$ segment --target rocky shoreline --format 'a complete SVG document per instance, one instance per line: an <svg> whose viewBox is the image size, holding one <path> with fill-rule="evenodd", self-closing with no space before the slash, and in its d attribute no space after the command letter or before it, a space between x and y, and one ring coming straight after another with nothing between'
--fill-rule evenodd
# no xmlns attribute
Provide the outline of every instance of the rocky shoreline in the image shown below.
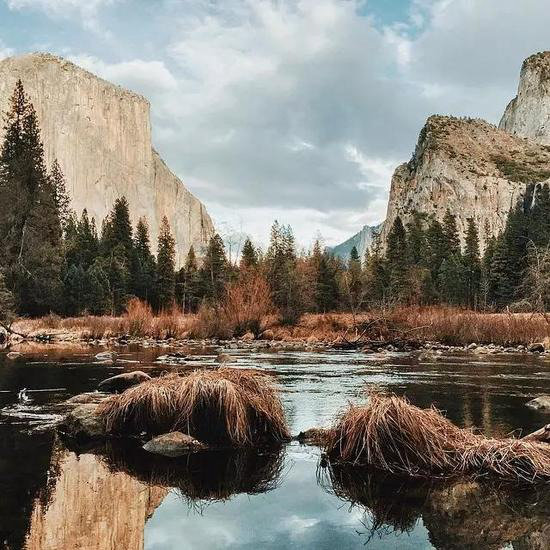
<svg viewBox="0 0 550 550"><path fill-rule="evenodd" d="M174 349L190 347L214 347L224 351L239 350L270 350L316 352L321 351L355 351L367 353L403 353L417 352L437 357L449 353L470 353L478 355L493 354L521 354L550 355L550 342L536 342L526 345L507 346L472 342L466 345L448 345L438 342L413 340L356 342L338 339L330 341L320 340L313 336L306 338L289 338L277 339L270 336L257 338L250 332L242 337L229 339L211 338L204 339L174 338L158 339L147 337L137 337L129 335L116 335L95 339L83 335L78 331L54 330L52 331L39 331L26 336L14 334L4 338L4 348L16 349L19 345L29 342L69 347L75 344L96 347L112 348L128 346L137 346L143 348L159 348Z"/></svg>

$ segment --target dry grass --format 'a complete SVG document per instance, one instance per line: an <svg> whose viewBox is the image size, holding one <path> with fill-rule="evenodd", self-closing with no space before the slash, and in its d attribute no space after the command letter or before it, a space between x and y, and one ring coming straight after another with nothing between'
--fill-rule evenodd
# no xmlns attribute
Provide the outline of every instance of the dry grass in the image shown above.
<svg viewBox="0 0 550 550"><path fill-rule="evenodd" d="M144 432L155 434L179 430L207 444L218 446L244 446L275 443L288 439L289 435L280 399L269 377L257 371L223 368L215 370L196 370L185 376L171 374L142 383L108 399L100 407L101 414L105 417L108 431L113 433L134 434Z"/></svg>
<svg viewBox="0 0 550 550"><path fill-rule="evenodd" d="M56 316L47 316L40 319L16 321L14 329L26 334L51 333L66 331L78 332L83 338L94 339L124 335L162 339L173 338L231 338L249 330L268 339L294 341L313 340L332 343L346 339L351 341L360 336L364 341L385 343L397 340L438 342L450 345L466 345L472 343L510 346L550 340L550 320L539 314L515 313L485 313L449 307L406 307L383 311L371 311L355 316L348 313L304 314L296 326L282 326L263 289L260 276L251 287L251 293L247 298L245 286L229 286L228 301L216 308L203 306L196 315L183 314L177 308L154 316L147 305L133 299L129 304L127 313L120 317L90 316L63 319Z"/></svg>
<svg viewBox="0 0 550 550"><path fill-rule="evenodd" d="M484 475L525 482L550 481L550 446L543 443L531 443L515 439L489 439L454 425L435 409L421 409L410 404L406 399L392 395L371 393L365 406L352 406L337 420L332 437L326 447L328 455L334 459L348 463L371 466L388 472L423 477L446 477L460 475Z"/></svg>

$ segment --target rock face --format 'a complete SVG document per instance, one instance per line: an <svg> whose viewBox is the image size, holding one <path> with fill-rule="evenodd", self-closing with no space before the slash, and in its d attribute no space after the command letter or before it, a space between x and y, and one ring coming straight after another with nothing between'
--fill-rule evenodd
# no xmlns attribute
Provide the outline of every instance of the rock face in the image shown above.
<svg viewBox="0 0 550 550"><path fill-rule="evenodd" d="M517 96L509 103L501 120L499 127L513 134L531 139L545 145L550 145L550 52L542 52L531 56L523 62Z"/></svg>
<svg viewBox="0 0 550 550"><path fill-rule="evenodd" d="M457 216L457 224L460 234L464 237L469 216L474 219L479 230L481 248L489 237L497 235L504 227L509 210L514 206L528 184L534 184L548 180L550 176L550 149L533 141L522 139L479 119L462 119L440 116L431 116L427 121L420 134L417 146L411 160L397 168L392 179L387 215L381 234L381 241L384 246L391 227L398 215L406 225L415 210L442 219L447 209Z"/></svg>
<svg viewBox="0 0 550 550"><path fill-rule="evenodd" d="M31 54L0 60L0 112L6 112L16 81L20 78L37 112L48 166L56 157L65 175L73 209L80 215L84 207L99 226L112 207L117 198L124 196L129 200L131 216L134 223L142 216L146 216L149 223L152 243L155 250L159 226L164 215L168 217L177 245L177 263L181 266L191 244L200 255L213 231L213 224L202 203L194 197L168 168L151 145L151 127L148 101L141 96L105 81L67 61L48 54ZM4 133L0 127L0 140Z"/></svg>
<svg viewBox="0 0 550 550"><path fill-rule="evenodd" d="M363 258L367 249L371 246L376 235L378 235L382 227L382 224L371 226L366 225L356 234L344 242L336 246L331 248L331 252L345 261L348 260L352 249L355 245L359 254L360 258Z"/></svg>

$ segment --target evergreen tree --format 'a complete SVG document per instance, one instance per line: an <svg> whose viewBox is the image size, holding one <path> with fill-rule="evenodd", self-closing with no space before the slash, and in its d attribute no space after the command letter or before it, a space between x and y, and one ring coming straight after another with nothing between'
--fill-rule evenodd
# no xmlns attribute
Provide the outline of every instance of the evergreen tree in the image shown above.
<svg viewBox="0 0 550 550"><path fill-rule="evenodd" d="M225 252L223 241L219 235L215 234L210 240L207 249L200 271L199 276L201 291L201 295L209 301L215 303L220 301L224 294L225 285L229 277L229 268Z"/></svg>
<svg viewBox="0 0 550 550"><path fill-rule="evenodd" d="M318 311L323 312L333 311L337 309L339 301L339 292L337 274L338 270L335 258L327 253L323 253L320 258L316 283L316 300Z"/></svg>
<svg viewBox="0 0 550 550"><path fill-rule="evenodd" d="M107 257L115 247L121 247L128 263L131 261L133 250L133 235L129 212L129 205L127 199L123 196L115 201L112 211L104 222L102 230L101 242L102 252Z"/></svg>
<svg viewBox="0 0 550 550"><path fill-rule="evenodd" d="M258 257L257 252L254 246L249 238L247 237L244 244L241 256L240 264L240 268L243 269L254 268L258 266Z"/></svg>
<svg viewBox="0 0 550 550"><path fill-rule="evenodd" d="M388 296L388 292L389 280L386 262L380 251L380 244L376 240L370 250L366 253L364 262L365 282L365 291L366 299L376 305L384 305Z"/></svg>
<svg viewBox="0 0 550 550"><path fill-rule="evenodd" d="M146 219L142 217L137 223L134 241L132 259L132 265L130 277L131 282L130 287L131 292L137 297L152 304L156 302L156 273L157 269L155 259L151 251L150 244L149 229Z"/></svg>
<svg viewBox="0 0 550 550"><path fill-rule="evenodd" d="M0 271L0 326L5 327L9 327L15 318L15 301L13 295L9 290L6 285L3 273Z"/></svg>
<svg viewBox="0 0 550 550"><path fill-rule="evenodd" d="M345 299L347 308L349 308L352 312L356 312L361 307L364 297L364 287L363 272L361 262L357 249L354 245L351 250L347 268L342 276L343 284L342 294Z"/></svg>
<svg viewBox="0 0 550 550"><path fill-rule="evenodd" d="M427 295L428 301L436 300L440 289L438 284L441 265L444 259L448 257L447 240L443 227L437 219L431 218L426 234L426 266L430 271L430 278L429 289Z"/></svg>
<svg viewBox="0 0 550 550"><path fill-rule="evenodd" d="M407 234L402 222L401 217L397 216L388 235L386 255L386 259L389 282L389 291L391 296L398 300L403 300L407 289L407 282L409 267L407 244Z"/></svg>
<svg viewBox="0 0 550 550"><path fill-rule="evenodd" d="M63 282L64 284L64 293L65 313L74 316L79 315L87 309L88 303L89 281L86 272L81 264L71 264L66 271Z"/></svg>
<svg viewBox="0 0 550 550"><path fill-rule="evenodd" d="M0 205L0 263L4 266L8 286L14 293L18 308L23 313L42 314L59 308L61 292L61 273L63 258L61 220L56 201L56 192L45 168L43 147L34 108L26 96L21 81L18 81L6 115L5 136L0 152L0 194L2 198Z"/></svg>
<svg viewBox="0 0 550 550"><path fill-rule="evenodd" d="M424 266L426 262L426 252L427 248L425 224L425 220L426 216L416 211L414 211L406 228L407 234L407 246L409 258L412 265Z"/></svg>
<svg viewBox="0 0 550 550"><path fill-rule="evenodd" d="M301 294L301 288L297 266L297 258L293 233L289 226L282 226L275 220L271 230L271 237L266 259L267 269L267 277L271 290L274 303L279 309L283 323L293 324L297 322L303 312L303 302Z"/></svg>
<svg viewBox="0 0 550 550"><path fill-rule="evenodd" d="M100 245L94 220L89 221L87 210L84 209L79 221L76 224L72 215L68 221L66 227L66 261L68 265L80 265L86 270L91 266L99 254Z"/></svg>
<svg viewBox="0 0 550 550"><path fill-rule="evenodd" d="M111 294L111 284L107 273L104 267L104 260L98 260L86 271L87 279L86 308L91 314L100 315L113 312L113 304Z"/></svg>
<svg viewBox="0 0 550 550"><path fill-rule="evenodd" d="M479 240L477 228L473 218L468 218L467 223L467 231L465 241L465 250L463 258L466 280L466 303L471 307L476 307L478 304L481 285L481 264L479 250Z"/></svg>
<svg viewBox="0 0 550 550"><path fill-rule="evenodd" d="M52 187L53 187L56 207L58 212L62 230L65 231L72 214L70 206L70 199L66 190L66 186L65 177L57 160L58 159L54 159L49 175Z"/></svg>
<svg viewBox="0 0 550 550"><path fill-rule="evenodd" d="M193 312L197 311L201 297L199 273L196 256L193 246L191 246L188 253L184 267L179 270L176 279L176 296L177 302L181 305L184 312Z"/></svg>
<svg viewBox="0 0 550 550"><path fill-rule="evenodd" d="M446 257L457 256L460 254L460 241L456 221L456 216L447 210L443 219L443 232L445 240Z"/></svg>
<svg viewBox="0 0 550 550"><path fill-rule="evenodd" d="M157 280L156 289L158 306L160 310L168 308L174 304L175 294L175 240L171 233L170 225L166 216L162 219L158 241L157 264Z"/></svg>

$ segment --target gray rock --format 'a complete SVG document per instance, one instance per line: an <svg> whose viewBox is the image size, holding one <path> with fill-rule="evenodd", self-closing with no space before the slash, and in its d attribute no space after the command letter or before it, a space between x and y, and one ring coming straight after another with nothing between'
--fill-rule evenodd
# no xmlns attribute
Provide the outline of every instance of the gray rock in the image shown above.
<svg viewBox="0 0 550 550"><path fill-rule="evenodd" d="M541 353L545 351L544 344L542 343L531 343L533 344L529 344L528 348L527 348L529 352L536 353Z"/></svg>
<svg viewBox="0 0 550 550"><path fill-rule="evenodd" d="M544 395L536 398L526 403L526 406L533 409L546 412L550 412L550 395Z"/></svg>
<svg viewBox="0 0 550 550"><path fill-rule="evenodd" d="M95 359L99 361L111 361L115 360L117 355L116 352L107 351L105 352L101 352L95 355Z"/></svg>
<svg viewBox="0 0 550 550"><path fill-rule="evenodd" d="M20 352L10 352L8 353L7 353L6 357L11 360L16 359L22 355Z"/></svg>
<svg viewBox="0 0 550 550"><path fill-rule="evenodd" d="M224 353L220 353L216 358L216 362L221 364L225 364L226 363L231 362L232 358L230 355Z"/></svg>
<svg viewBox="0 0 550 550"><path fill-rule="evenodd" d="M186 354L179 352L176 352L163 355L156 358L155 362L160 363L175 363L180 364L186 362L187 356Z"/></svg>
<svg viewBox="0 0 550 550"><path fill-rule="evenodd" d="M72 405L91 404L89 403L97 404L99 403L109 396L109 394L95 391L97 392L88 392L81 394L76 395L64 401L64 404L68 405Z"/></svg>
<svg viewBox="0 0 550 550"><path fill-rule="evenodd" d="M130 387L151 379L149 375L141 371L132 371L134 372L125 373L111 377L99 383L98 388L100 390L113 393L122 392Z"/></svg>
<svg viewBox="0 0 550 550"><path fill-rule="evenodd" d="M172 432L155 437L144 445L143 449L149 452L170 457L176 457L182 455L207 449L207 445L200 442L189 435L178 432Z"/></svg>
<svg viewBox="0 0 550 550"><path fill-rule="evenodd" d="M106 436L106 429L104 420L97 414L98 404L92 403L85 403L76 407L67 414L58 426L59 430L75 438L96 439L101 438Z"/></svg>
<svg viewBox="0 0 550 550"><path fill-rule="evenodd" d="M469 350L473 350L477 348L477 344L476 343L472 343L467 346L468 351Z"/></svg>

